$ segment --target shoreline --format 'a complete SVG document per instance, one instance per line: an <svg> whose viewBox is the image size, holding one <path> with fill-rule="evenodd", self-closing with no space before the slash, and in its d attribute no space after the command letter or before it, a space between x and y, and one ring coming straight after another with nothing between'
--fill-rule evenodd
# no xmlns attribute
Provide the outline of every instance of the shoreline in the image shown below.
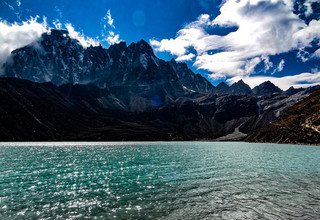
<svg viewBox="0 0 320 220"><path fill-rule="evenodd" d="M43 144L54 146L63 144L67 146L81 145L98 146L105 146L106 144L121 145L142 143L145 144L168 143L184 143L188 142L190 143L194 142L213 143L238 143L259 144L268 144L273 145L271 144L284 145L306 146L311 146L320 147L320 144L298 143L283 143L263 142L259 142L237 141L238 140L231 141L227 141L205 140L193 140L191 141L18 141L12 142L6 141L4 142L0 141L0 147L5 145L16 146L36 146L45 145Z"/></svg>

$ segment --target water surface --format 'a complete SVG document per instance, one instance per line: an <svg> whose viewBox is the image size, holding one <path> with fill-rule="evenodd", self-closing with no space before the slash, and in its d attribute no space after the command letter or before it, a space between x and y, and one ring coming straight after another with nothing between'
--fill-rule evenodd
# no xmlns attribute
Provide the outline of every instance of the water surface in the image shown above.
<svg viewBox="0 0 320 220"><path fill-rule="evenodd" d="M267 144L193 142L165 143L122 143L76 144L50 143L24 144L0 144L0 219L90 219L95 217L99 219L206 219L314 219L320 217L320 148L313 146L302 146Z"/></svg>

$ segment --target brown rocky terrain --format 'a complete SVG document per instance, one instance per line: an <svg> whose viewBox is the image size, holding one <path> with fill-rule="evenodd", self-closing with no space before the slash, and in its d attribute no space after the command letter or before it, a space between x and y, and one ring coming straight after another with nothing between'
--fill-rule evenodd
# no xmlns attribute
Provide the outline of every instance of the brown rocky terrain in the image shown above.
<svg viewBox="0 0 320 220"><path fill-rule="evenodd" d="M247 141L254 142L264 142L287 143L298 143L313 144L320 145L320 89L311 95L301 101L297 103L291 107L286 111L277 119L273 121L268 125L264 127L258 129L252 132L246 139Z"/></svg>

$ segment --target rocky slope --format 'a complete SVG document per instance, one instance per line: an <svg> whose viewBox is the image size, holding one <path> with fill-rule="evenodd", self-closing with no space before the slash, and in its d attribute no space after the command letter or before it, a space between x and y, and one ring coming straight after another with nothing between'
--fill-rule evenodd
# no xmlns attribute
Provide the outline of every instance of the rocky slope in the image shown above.
<svg viewBox="0 0 320 220"><path fill-rule="evenodd" d="M244 116L250 117L257 113L256 101L254 97L236 96L219 97L215 95L209 95L200 98L179 100L174 105L160 108L151 109L141 113L136 113L120 110L114 110L110 108L116 100L109 90L92 85L74 85L70 84L59 86L49 83L36 83L15 78L0 78L0 141L33 141L56 140L103 140L107 141L114 140L182 140L212 139L230 132L230 126L224 126L229 123L239 125L238 120Z"/></svg>
<svg viewBox="0 0 320 220"><path fill-rule="evenodd" d="M286 143L299 143L316 144L320 144L320 88L314 93L291 107L286 111L277 119L273 121L266 126L261 128L254 131L248 136L246 140L254 142L263 142Z"/></svg>
<svg viewBox="0 0 320 220"><path fill-rule="evenodd" d="M143 141L150 140L213 140L220 137L226 136L233 140L242 139L255 128L266 125L273 119L277 117L277 112L286 109L290 104L289 99L294 104L295 100L299 100L308 95L311 91L305 90L292 96L288 96L265 98L248 95L223 95L209 94L199 97L179 98L173 104L166 106L151 108L143 112L132 112L124 110L126 105L107 88L100 88L95 85L76 85L68 84L57 86L51 83L36 83L26 80L14 78L0 78L0 141L49 141L58 140L62 141L69 140L113 141L132 140ZM234 133L240 135L235 137ZM282 104L278 101L283 100Z"/></svg>

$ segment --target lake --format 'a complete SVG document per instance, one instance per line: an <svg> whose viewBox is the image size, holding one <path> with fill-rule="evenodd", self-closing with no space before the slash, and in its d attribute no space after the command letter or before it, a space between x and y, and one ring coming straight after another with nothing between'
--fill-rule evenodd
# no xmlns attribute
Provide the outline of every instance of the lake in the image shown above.
<svg viewBox="0 0 320 220"><path fill-rule="evenodd" d="M320 147L314 146L263 144L254 144L234 142L183 142L125 143L36 143L32 144L6 143L0 144L0 219L86 219L90 218L103 219L235 219L314 219L320 217Z"/></svg>

